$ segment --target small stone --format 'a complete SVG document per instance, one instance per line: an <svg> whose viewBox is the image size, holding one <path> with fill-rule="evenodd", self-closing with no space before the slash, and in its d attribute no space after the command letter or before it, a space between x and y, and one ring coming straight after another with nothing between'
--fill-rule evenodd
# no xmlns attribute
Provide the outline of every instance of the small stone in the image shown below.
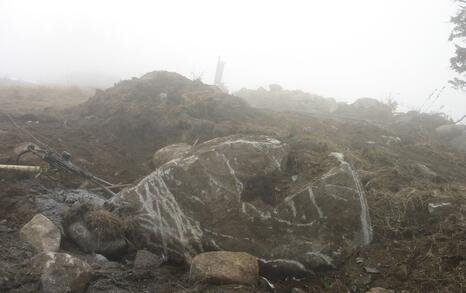
<svg viewBox="0 0 466 293"><path fill-rule="evenodd" d="M161 258L147 250L138 250L134 261L134 269L137 270L149 270L154 269L158 267L162 264L163 260Z"/></svg>
<svg viewBox="0 0 466 293"><path fill-rule="evenodd" d="M373 267L365 266L364 268L365 272L372 274L379 274L380 272L377 268Z"/></svg>
<svg viewBox="0 0 466 293"><path fill-rule="evenodd" d="M421 163L416 163L413 165L415 169L419 172L419 174L425 177L433 178L438 176L436 172L433 171L425 165Z"/></svg>
<svg viewBox="0 0 466 293"><path fill-rule="evenodd" d="M306 291L302 290L304 289L296 288L292 288L291 293L306 293Z"/></svg>
<svg viewBox="0 0 466 293"><path fill-rule="evenodd" d="M91 267L85 262L75 257L65 253L48 252L39 254L32 259L32 264L33 272L37 273L41 275L40 280L42 292L47 293L58 293L67 292L80 293L85 291L90 281L90 275Z"/></svg>
<svg viewBox="0 0 466 293"><path fill-rule="evenodd" d="M257 258L247 253L241 252L218 251L214 252L208 252L199 254L192 259L190 274L193 280L214 284L238 284L255 285L258 283L259 273L259 267Z"/></svg>
<svg viewBox="0 0 466 293"><path fill-rule="evenodd" d="M95 259L99 262L108 262L109 260L104 256L100 254L96 254L95 257Z"/></svg>
<svg viewBox="0 0 466 293"><path fill-rule="evenodd" d="M21 228L20 233L21 237L30 243L37 251L44 252L55 252L59 250L61 239L61 235L60 231L56 225L50 220L42 214L37 214L26 224Z"/></svg>

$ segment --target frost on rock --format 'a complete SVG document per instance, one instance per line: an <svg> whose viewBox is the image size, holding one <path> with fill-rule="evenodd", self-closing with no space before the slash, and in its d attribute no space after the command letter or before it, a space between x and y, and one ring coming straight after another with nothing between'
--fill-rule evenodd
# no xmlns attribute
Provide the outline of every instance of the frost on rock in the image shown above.
<svg viewBox="0 0 466 293"><path fill-rule="evenodd" d="M140 246L166 254L169 258L178 257L188 261L198 253L211 250L245 251L261 259L261 265L273 271L284 270L294 275L320 268L336 268L356 248L369 242L372 234L365 196L357 175L342 154L331 154L339 160L339 164L321 176L310 182L292 180L291 174L285 174L289 151L288 145L272 137L235 135L211 140L198 145L171 158L132 188L118 195L113 201L119 214L125 218L131 227L133 242ZM277 182L271 179L278 174L288 179L289 189L281 192ZM272 190L278 190L279 197L271 199Z"/></svg>

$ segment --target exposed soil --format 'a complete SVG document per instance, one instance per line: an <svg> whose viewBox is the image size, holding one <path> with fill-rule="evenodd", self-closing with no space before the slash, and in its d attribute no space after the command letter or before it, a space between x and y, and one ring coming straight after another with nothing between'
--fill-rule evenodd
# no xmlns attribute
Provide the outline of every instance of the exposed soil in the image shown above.
<svg viewBox="0 0 466 293"><path fill-rule="evenodd" d="M39 109L24 112L31 106L31 98L16 100L21 111L8 108L9 113L17 124L43 142L58 150L71 152L74 163L115 184L132 183L149 173L152 169L150 161L155 150L172 143L185 142L191 144L219 136L239 133L275 135L291 145L290 170L298 170L310 178L328 169L328 154L333 151L342 152L358 171L365 188L374 230L374 240L369 246L362 248L340 270L319 272L312 278L301 280L275 280L279 292L290 292L291 288L298 287L308 292L363 292L372 287L382 287L409 292L466 292L466 154L458 152L443 144L433 136L434 127L449 122L439 116L417 114L416 119L407 119L408 114L394 116L379 123L369 120L292 112L275 113L251 108L239 98L227 95L200 83L193 82L175 74L160 73L156 83L153 76L121 82L111 89L98 93L86 103L63 110L43 110L46 103L57 106L57 99L43 100ZM28 262L33 254L31 247L19 238L17 231L36 214L33 197L50 189L70 189L82 186L83 180L67 174L53 173L43 174L37 178L26 174L0 171L0 292L38 292L38 278L28 273ZM165 265L158 270L141 275L131 269L131 253L114 268L95 268L93 281L87 292L208 292L223 292L222 289L190 283L185 267ZM14 164L16 155L13 151L20 143L33 140L24 132L16 128L6 116L0 113L0 164ZM429 213L428 204L448 201L454 207L446 214L438 215ZM70 243L64 244L61 248L84 258L88 257ZM424 174L415 166L420 163L435 172L435 177Z"/></svg>

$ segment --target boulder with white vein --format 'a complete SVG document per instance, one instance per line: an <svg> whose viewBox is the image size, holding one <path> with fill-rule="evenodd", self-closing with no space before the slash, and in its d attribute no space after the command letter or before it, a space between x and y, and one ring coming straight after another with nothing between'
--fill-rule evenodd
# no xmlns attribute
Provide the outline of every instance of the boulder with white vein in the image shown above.
<svg viewBox="0 0 466 293"><path fill-rule="evenodd" d="M169 259L178 257L190 262L191 258L200 252L212 250L244 251L258 257L262 270L271 272L284 270L293 275L307 274L316 269L338 267L348 255L361 245L368 244L372 236L368 209L363 189L352 166L344 160L343 155L334 153L334 167L321 177L306 183L287 182L291 187L281 193L278 181L272 179L280 174L291 179L291 174L286 174L286 164L289 152L289 145L269 136L250 136L236 135L211 140L193 147L190 151L174 157L141 181L134 187L118 195L113 201L119 214L124 217L131 227L132 239L137 245L167 255Z"/></svg>

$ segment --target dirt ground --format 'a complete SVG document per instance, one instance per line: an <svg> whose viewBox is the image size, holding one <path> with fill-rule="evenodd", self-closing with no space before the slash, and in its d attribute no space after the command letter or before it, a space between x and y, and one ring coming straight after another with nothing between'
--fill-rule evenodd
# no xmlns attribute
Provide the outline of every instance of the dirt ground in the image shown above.
<svg viewBox="0 0 466 293"><path fill-rule="evenodd" d="M402 292L466 292L466 154L455 151L429 135L433 126L421 120L411 121L402 127L394 122L381 125L363 120L298 113L258 112L256 124L262 127L234 127L224 132L271 133L288 142L292 148L292 161L289 167L308 171L309 178L326 169L324 157L333 151L342 151L358 171L365 188L374 230L374 239L372 243L356 252L341 269L316 273L312 278L300 280L276 280L277 292L290 292L292 288L300 288L307 292L363 292L372 287L382 287ZM157 148L174 141L159 141L148 147L145 141L117 144L118 140L125 140L124 136L113 137L105 134L107 126L101 121L89 128L89 121L69 110L45 110L42 103L40 109L23 112L8 108L8 112L18 125L58 151L69 151L77 164L115 184L133 183L151 171L150 158ZM39 287L37 277L28 273L28 262L33 253L31 247L19 238L18 230L35 215L34 197L47 190L77 188L83 184L81 178L60 174L43 174L37 178L30 175L3 171L0 175L0 292L36 292ZM186 268L166 265L149 274L137 275L127 261L123 260L116 267L96 269L88 292L208 292L223 292L222 290L189 283ZM0 164L13 164L15 160L14 148L21 143L31 141L31 137L14 126L6 115L0 112ZM453 208L442 214L429 213L429 204L448 202ZM423 164L436 173L433 177L420 171L417 164ZM76 251L75 247L70 243L63 248ZM200 138L207 141L215 131ZM250 292L237 287L232 292ZM56 99L50 99L47 103L56 105ZM177 138L191 140L192 136L183 136ZM83 99L75 99L75 105L81 103ZM17 105L30 102L23 99Z"/></svg>

